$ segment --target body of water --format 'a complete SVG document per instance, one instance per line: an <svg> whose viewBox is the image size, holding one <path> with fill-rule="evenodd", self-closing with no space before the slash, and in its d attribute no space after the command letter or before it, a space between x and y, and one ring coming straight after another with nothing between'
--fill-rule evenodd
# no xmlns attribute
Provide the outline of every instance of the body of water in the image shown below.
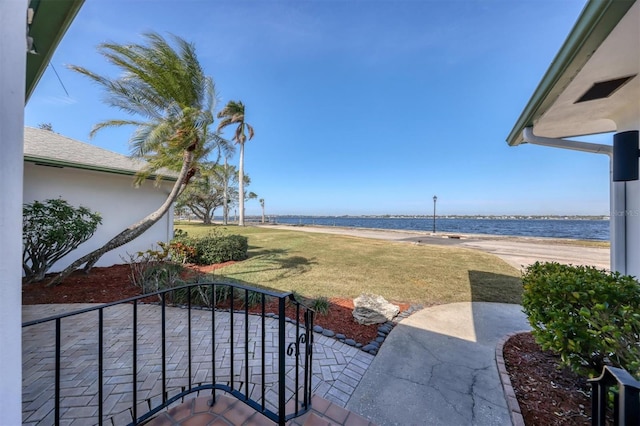
<svg viewBox="0 0 640 426"><path fill-rule="evenodd" d="M436 218L436 231L450 233L503 235L512 236L543 237L609 241L609 220L532 219L482 219L460 218ZM337 217L281 216L270 218L276 223L298 225L315 225L357 228L392 229L422 231L432 232L433 228L433 218L385 218L363 217Z"/></svg>

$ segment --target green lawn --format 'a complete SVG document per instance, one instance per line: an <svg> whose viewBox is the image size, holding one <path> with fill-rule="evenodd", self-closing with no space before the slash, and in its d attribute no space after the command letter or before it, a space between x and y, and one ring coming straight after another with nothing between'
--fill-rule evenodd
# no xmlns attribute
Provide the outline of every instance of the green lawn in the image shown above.
<svg viewBox="0 0 640 426"><path fill-rule="evenodd" d="M439 246L419 245L354 237L255 227L217 226L225 232L247 236L249 241L249 259L215 271L216 278L282 291L295 291L306 297L318 296L352 298L364 292L379 294L391 301L417 303L428 305L465 301L480 301L520 303L522 291L519 271L495 256L474 250ZM211 226L182 224L175 226L195 237L210 232Z"/></svg>

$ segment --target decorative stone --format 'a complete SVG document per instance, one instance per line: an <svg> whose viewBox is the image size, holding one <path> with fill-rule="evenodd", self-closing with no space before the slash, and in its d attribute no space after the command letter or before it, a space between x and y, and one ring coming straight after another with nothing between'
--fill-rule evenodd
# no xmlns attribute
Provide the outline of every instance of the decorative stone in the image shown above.
<svg viewBox="0 0 640 426"><path fill-rule="evenodd" d="M386 335L387 334L391 331L391 328L386 325L384 325L379 327L378 328L378 333L382 333Z"/></svg>
<svg viewBox="0 0 640 426"><path fill-rule="evenodd" d="M355 340L351 339L346 339L344 343L350 346L356 346L356 344Z"/></svg>
<svg viewBox="0 0 640 426"><path fill-rule="evenodd" d="M370 294L363 294L353 300L354 304L353 316L356 321L362 325L381 324L391 320L399 313L399 307L390 303L381 296Z"/></svg>
<svg viewBox="0 0 640 426"><path fill-rule="evenodd" d="M335 335L336 339L343 340L341 339L345 339L346 336L344 334L338 333Z"/></svg>
<svg viewBox="0 0 640 426"><path fill-rule="evenodd" d="M323 335L327 337L334 337L335 335L335 334L332 330L324 329L322 332Z"/></svg>
<svg viewBox="0 0 640 426"><path fill-rule="evenodd" d="M324 328L318 325L316 325L313 327L313 331L318 333L322 333L324 329Z"/></svg>
<svg viewBox="0 0 640 426"><path fill-rule="evenodd" d="M363 346L361 349L366 352L368 352L372 350L376 350L377 348L374 346L370 344Z"/></svg>
<svg viewBox="0 0 640 426"><path fill-rule="evenodd" d="M381 336L378 337L374 340L379 343L380 343L384 342L385 338Z"/></svg>
<svg viewBox="0 0 640 426"><path fill-rule="evenodd" d="M360 343L356 343L355 347L358 348L362 348L363 345Z"/></svg>

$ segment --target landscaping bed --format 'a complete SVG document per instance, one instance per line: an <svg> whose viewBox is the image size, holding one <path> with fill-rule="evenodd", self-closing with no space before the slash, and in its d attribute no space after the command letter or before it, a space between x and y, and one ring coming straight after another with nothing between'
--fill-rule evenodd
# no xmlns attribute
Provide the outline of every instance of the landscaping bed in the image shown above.
<svg viewBox="0 0 640 426"><path fill-rule="evenodd" d="M591 425L590 387L584 378L578 376L567 368L559 368L559 357L548 351L542 351L530 333L521 333L510 338L504 345L503 354L506 365L526 426L543 425L547 426L564 425Z"/></svg>
<svg viewBox="0 0 640 426"><path fill-rule="evenodd" d="M76 271L66 279L59 286L47 287L47 279L41 282L23 285L22 294L23 305L63 303L107 303L125 299L142 294L139 288L131 284L129 277L130 271L129 265L116 265L109 267L94 267L88 275L81 271ZM315 324L344 335L364 345L377 337L378 331L378 325L361 325L354 320L352 315L353 303L352 299L334 298L329 298L330 307L327 315L316 314L315 319ZM188 266L188 274L208 273L234 262L203 267L197 266ZM278 306L276 300L270 300L266 306L266 312L277 313ZM295 309L288 304L286 314L292 319L295 315ZM401 311L408 309L410 305L399 303ZM258 312L260 308L254 307L249 311Z"/></svg>

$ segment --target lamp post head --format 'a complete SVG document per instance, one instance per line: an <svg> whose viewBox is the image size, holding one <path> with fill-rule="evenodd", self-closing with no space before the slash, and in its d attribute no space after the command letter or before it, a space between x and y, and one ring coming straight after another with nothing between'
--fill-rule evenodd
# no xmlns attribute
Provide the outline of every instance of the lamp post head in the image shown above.
<svg viewBox="0 0 640 426"><path fill-rule="evenodd" d="M437 200L437 196L434 195L433 198L434 204Z"/></svg>

